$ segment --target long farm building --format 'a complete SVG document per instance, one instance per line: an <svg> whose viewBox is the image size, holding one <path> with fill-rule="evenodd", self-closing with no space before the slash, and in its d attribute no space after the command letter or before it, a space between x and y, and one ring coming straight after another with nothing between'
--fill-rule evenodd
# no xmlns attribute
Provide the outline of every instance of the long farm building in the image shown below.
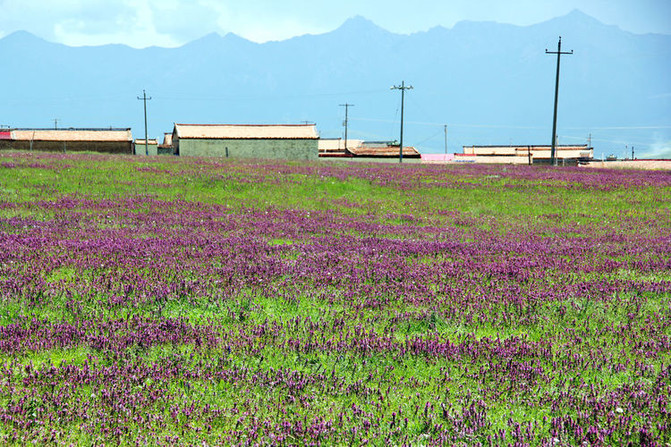
<svg viewBox="0 0 671 447"><path fill-rule="evenodd" d="M0 131L0 149L11 150L26 150L60 152L94 152L128 154L133 154L133 140L130 128L118 129L111 128L95 129L76 129L12 129Z"/></svg>
<svg viewBox="0 0 671 447"><path fill-rule="evenodd" d="M274 125L206 124L175 124L172 136L172 144L175 155L186 156L240 158L282 159L291 160L316 160L319 154L318 147L319 136L315 124L297 125Z"/></svg>

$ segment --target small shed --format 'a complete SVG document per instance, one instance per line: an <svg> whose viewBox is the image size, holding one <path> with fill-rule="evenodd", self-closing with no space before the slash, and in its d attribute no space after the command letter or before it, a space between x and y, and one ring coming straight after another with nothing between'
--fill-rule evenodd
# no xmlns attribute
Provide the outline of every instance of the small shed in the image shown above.
<svg viewBox="0 0 671 447"><path fill-rule="evenodd" d="M325 139L320 139L318 144L319 148L319 157L335 157L339 158L351 156L351 153L346 150L345 145L345 140L341 138L329 138ZM347 139L347 149L350 149L359 147L363 144L363 140L357 140Z"/></svg>
<svg viewBox="0 0 671 447"><path fill-rule="evenodd" d="M161 155L172 155L174 154L174 150L172 142L172 133L164 133L164 136L163 143L158 146L158 154Z"/></svg>
<svg viewBox="0 0 671 447"><path fill-rule="evenodd" d="M147 155L151 156L158 155L158 139L149 139L145 146L145 139L136 139L134 143L134 155Z"/></svg>
<svg viewBox="0 0 671 447"><path fill-rule="evenodd" d="M365 140L361 146L348 149L354 157L390 158L399 158L400 154L400 145L395 142L366 142ZM420 154L418 150L411 146L404 146L402 152L403 158L414 159L420 159Z"/></svg>
<svg viewBox="0 0 671 447"><path fill-rule="evenodd" d="M279 124L256 125L226 124L175 124L172 136L172 144L175 154L181 156L282 159L289 160L316 160L318 156L318 141L319 137L314 124L289 125Z"/></svg>

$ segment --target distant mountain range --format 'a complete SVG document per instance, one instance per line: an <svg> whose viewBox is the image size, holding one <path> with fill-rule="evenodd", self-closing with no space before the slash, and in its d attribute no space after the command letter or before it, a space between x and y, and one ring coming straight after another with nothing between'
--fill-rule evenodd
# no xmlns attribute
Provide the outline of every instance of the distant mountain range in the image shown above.
<svg viewBox="0 0 671 447"><path fill-rule="evenodd" d="M404 142L426 152L443 152L447 124L449 152L460 152L463 145L509 144L550 144L556 60L544 50L556 51L560 34L564 51L573 49L575 54L562 57L558 128L559 144L586 143L591 133L596 156L613 153L622 157L635 145L637 156L671 157L671 35L636 35L602 23L576 10L566 16L528 27L486 22L460 22L451 29L439 27L408 35L393 34L360 17L354 17L332 32L258 44L233 35L211 34L178 48L133 49L125 46L73 47L47 42L26 32L16 32L0 40L2 100L0 104L0 125L19 127L51 127L58 118L58 127L132 127L135 138L144 137L142 102L137 100L144 88L152 99L148 104L150 139L171 131L173 123L285 123L316 122L322 137L338 137L343 135L344 103L350 103L349 138L372 140L399 139L400 92L389 88L404 81L415 88L406 92Z"/></svg>

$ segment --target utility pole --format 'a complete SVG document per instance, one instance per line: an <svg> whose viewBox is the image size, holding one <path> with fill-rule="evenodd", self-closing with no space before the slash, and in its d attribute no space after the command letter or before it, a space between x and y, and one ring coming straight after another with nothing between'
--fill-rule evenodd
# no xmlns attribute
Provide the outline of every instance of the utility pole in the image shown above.
<svg viewBox="0 0 671 447"><path fill-rule="evenodd" d="M148 156L148 141L147 120L147 101L152 99L151 97L147 97L146 94L145 90L143 90L143 97L137 97L138 100L143 100L144 104L144 116L145 138L145 155Z"/></svg>
<svg viewBox="0 0 671 447"><path fill-rule="evenodd" d="M634 146L632 146L632 157L631 157L633 161L635 159L634 154L635 156Z"/></svg>
<svg viewBox="0 0 671 447"><path fill-rule="evenodd" d="M402 163L403 157L403 133L404 111L404 98L405 90L410 90L414 88L411 86L406 86L403 80L401 86L392 86L391 89L394 90L401 90L401 113L400 134L400 138L399 159L399 163Z"/></svg>
<svg viewBox="0 0 671 447"><path fill-rule="evenodd" d="M56 119L52 119L52 120L54 123L54 129L57 130L58 128L58 123L59 119L57 117Z"/></svg>
<svg viewBox="0 0 671 447"><path fill-rule="evenodd" d="M340 104L340 107L345 107L345 119L343 123L345 129L344 144L345 153L347 153L348 131L348 111L349 107L353 107L355 105L353 104L346 103L344 104Z"/></svg>
<svg viewBox="0 0 671 447"><path fill-rule="evenodd" d="M448 153L447 135L447 125L444 125L444 130L445 148L445 155L449 154Z"/></svg>
<svg viewBox="0 0 671 447"><path fill-rule="evenodd" d="M553 127L552 135L551 158L551 163L553 166L556 165L556 135L557 117L558 99L559 85L560 63L560 58L562 54L569 55L573 55L573 49L569 52L561 52L561 37L560 35L558 43L558 48L557 52L551 52L546 49L546 54L556 54L557 56L556 78L555 93L554 104Z"/></svg>

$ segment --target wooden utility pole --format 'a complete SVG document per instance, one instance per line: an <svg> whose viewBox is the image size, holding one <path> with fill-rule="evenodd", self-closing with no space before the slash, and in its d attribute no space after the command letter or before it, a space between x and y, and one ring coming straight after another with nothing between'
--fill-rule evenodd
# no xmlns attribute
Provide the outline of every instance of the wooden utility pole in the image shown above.
<svg viewBox="0 0 671 447"><path fill-rule="evenodd" d="M148 156L148 141L147 120L147 101L152 99L151 97L147 97L146 94L145 90L143 90L143 97L137 97L138 100L143 100L144 104L144 116L145 138L145 155Z"/></svg>
<svg viewBox="0 0 671 447"><path fill-rule="evenodd" d="M406 86L403 80L401 86L392 86L391 89L394 90L401 90L401 113L400 134L400 138L399 159L399 163L402 163L403 157L403 133L404 111L404 97L405 91L413 89L413 86Z"/></svg>
<svg viewBox="0 0 671 447"><path fill-rule="evenodd" d="M353 107L355 105L353 104L346 103L344 104L340 104L341 107L345 107L345 119L343 123L345 129L344 140L344 145L345 153L347 153L348 131L348 111L349 107Z"/></svg>
<svg viewBox="0 0 671 447"><path fill-rule="evenodd" d="M554 105L553 126L552 135L551 158L551 163L553 166L556 165L556 139L557 121L558 99L559 85L560 63L560 58L562 54L569 55L573 55L573 49L569 52L561 52L561 37L560 35L558 43L558 48L557 52L551 52L546 49L546 54L557 54L556 79Z"/></svg>

